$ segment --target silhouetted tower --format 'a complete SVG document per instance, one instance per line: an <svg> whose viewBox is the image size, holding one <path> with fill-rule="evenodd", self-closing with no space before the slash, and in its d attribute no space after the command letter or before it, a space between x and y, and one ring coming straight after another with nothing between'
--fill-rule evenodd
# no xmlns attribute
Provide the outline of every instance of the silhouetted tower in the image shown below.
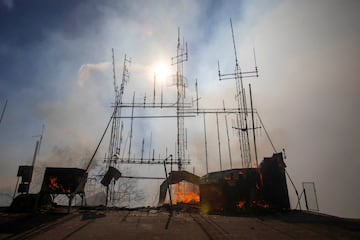
<svg viewBox="0 0 360 240"><path fill-rule="evenodd" d="M114 110L112 120L111 136L110 139L107 158L108 160L107 165L113 167L118 159L120 154L120 150L122 139L120 128L121 126L121 107L122 99L124 92L124 88L129 80L129 74L128 65L132 62L125 54L123 66L122 82L121 80L120 90L117 84L116 77L115 62L114 49L112 49L113 69L113 80L115 95L115 99Z"/></svg>
<svg viewBox="0 0 360 240"><path fill-rule="evenodd" d="M176 65L177 69L176 76L177 100L176 105L177 103L177 141L176 145L177 149L177 154L176 158L178 163L178 171L183 170L183 163L185 160L185 154L184 121L184 110L185 88L185 83L183 73L183 63L188 60L187 42L184 47L183 43L181 43L180 38L180 29L178 29L177 55L174 57L172 57L172 65Z"/></svg>

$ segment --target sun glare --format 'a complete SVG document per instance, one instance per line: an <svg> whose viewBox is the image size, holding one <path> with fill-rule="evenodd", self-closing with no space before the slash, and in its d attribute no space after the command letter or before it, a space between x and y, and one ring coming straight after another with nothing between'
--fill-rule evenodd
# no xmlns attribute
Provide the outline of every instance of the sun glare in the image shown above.
<svg viewBox="0 0 360 240"><path fill-rule="evenodd" d="M160 63L156 65L155 64L154 71L155 75L157 79L161 81L165 81L166 79L170 74L170 70L169 66L165 64Z"/></svg>

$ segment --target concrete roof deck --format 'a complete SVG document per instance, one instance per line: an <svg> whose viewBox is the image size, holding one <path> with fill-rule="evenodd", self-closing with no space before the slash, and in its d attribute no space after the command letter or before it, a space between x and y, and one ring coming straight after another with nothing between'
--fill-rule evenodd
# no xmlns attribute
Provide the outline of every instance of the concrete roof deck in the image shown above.
<svg viewBox="0 0 360 240"><path fill-rule="evenodd" d="M73 208L67 215L67 209L59 207L51 211L36 213L7 213L2 211L0 217L0 239L89 239L211 239L360 239L360 219L346 219L325 215L306 212L292 211L282 213L252 214L243 214L234 216L216 215L201 215L194 208L185 210L179 208L171 214L163 208L118 209L114 208L89 208L85 209Z"/></svg>

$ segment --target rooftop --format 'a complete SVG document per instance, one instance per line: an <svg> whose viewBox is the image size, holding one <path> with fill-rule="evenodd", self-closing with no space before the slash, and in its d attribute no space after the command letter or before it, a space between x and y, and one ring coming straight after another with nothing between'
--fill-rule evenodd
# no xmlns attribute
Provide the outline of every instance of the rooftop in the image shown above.
<svg viewBox="0 0 360 240"><path fill-rule="evenodd" d="M0 239L120 239L239 239L360 239L360 219L348 219L302 211L275 212L259 214L246 214L230 216L220 215L205 215L199 214L196 208L179 208L170 214L165 208L112 209L100 208L72 208L68 215L66 207L58 207L50 211L34 213L8 213L2 210L0 217Z"/></svg>

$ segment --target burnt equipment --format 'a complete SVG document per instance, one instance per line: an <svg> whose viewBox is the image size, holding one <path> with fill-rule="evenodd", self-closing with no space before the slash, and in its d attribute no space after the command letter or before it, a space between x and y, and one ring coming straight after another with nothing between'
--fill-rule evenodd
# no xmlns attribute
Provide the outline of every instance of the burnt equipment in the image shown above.
<svg viewBox="0 0 360 240"><path fill-rule="evenodd" d="M32 178L33 170L33 166L19 166L18 170L17 177L21 177L21 182L19 185L17 192L20 193L28 193L29 191L30 183Z"/></svg>
<svg viewBox="0 0 360 240"><path fill-rule="evenodd" d="M42 185L41 190L42 193L59 194L83 194L84 192L85 183L82 184L82 186L79 186L80 183L82 183L82 178L86 178L87 174L84 169L72 168L55 168L49 167L46 168Z"/></svg>
<svg viewBox="0 0 360 240"><path fill-rule="evenodd" d="M253 209L264 209L289 210L290 206L286 181L285 172L285 164L282 157L282 153L276 153L270 158L265 158L258 168L250 168L234 169L210 173L204 176L200 180L200 204L202 209L206 209L211 212L228 212L241 211Z"/></svg>
<svg viewBox="0 0 360 240"><path fill-rule="evenodd" d="M113 167L109 167L108 171L106 173L101 181L101 184L107 187L108 187L111 182L112 179L117 180L121 177L121 172L117 170L117 169Z"/></svg>
<svg viewBox="0 0 360 240"><path fill-rule="evenodd" d="M73 198L77 193L84 200L84 190L87 177L87 173L84 169L74 168L55 168L49 167L46 168L40 193L43 194L50 194L53 196L53 200L58 194L65 194L69 199L69 211L71 204Z"/></svg>

